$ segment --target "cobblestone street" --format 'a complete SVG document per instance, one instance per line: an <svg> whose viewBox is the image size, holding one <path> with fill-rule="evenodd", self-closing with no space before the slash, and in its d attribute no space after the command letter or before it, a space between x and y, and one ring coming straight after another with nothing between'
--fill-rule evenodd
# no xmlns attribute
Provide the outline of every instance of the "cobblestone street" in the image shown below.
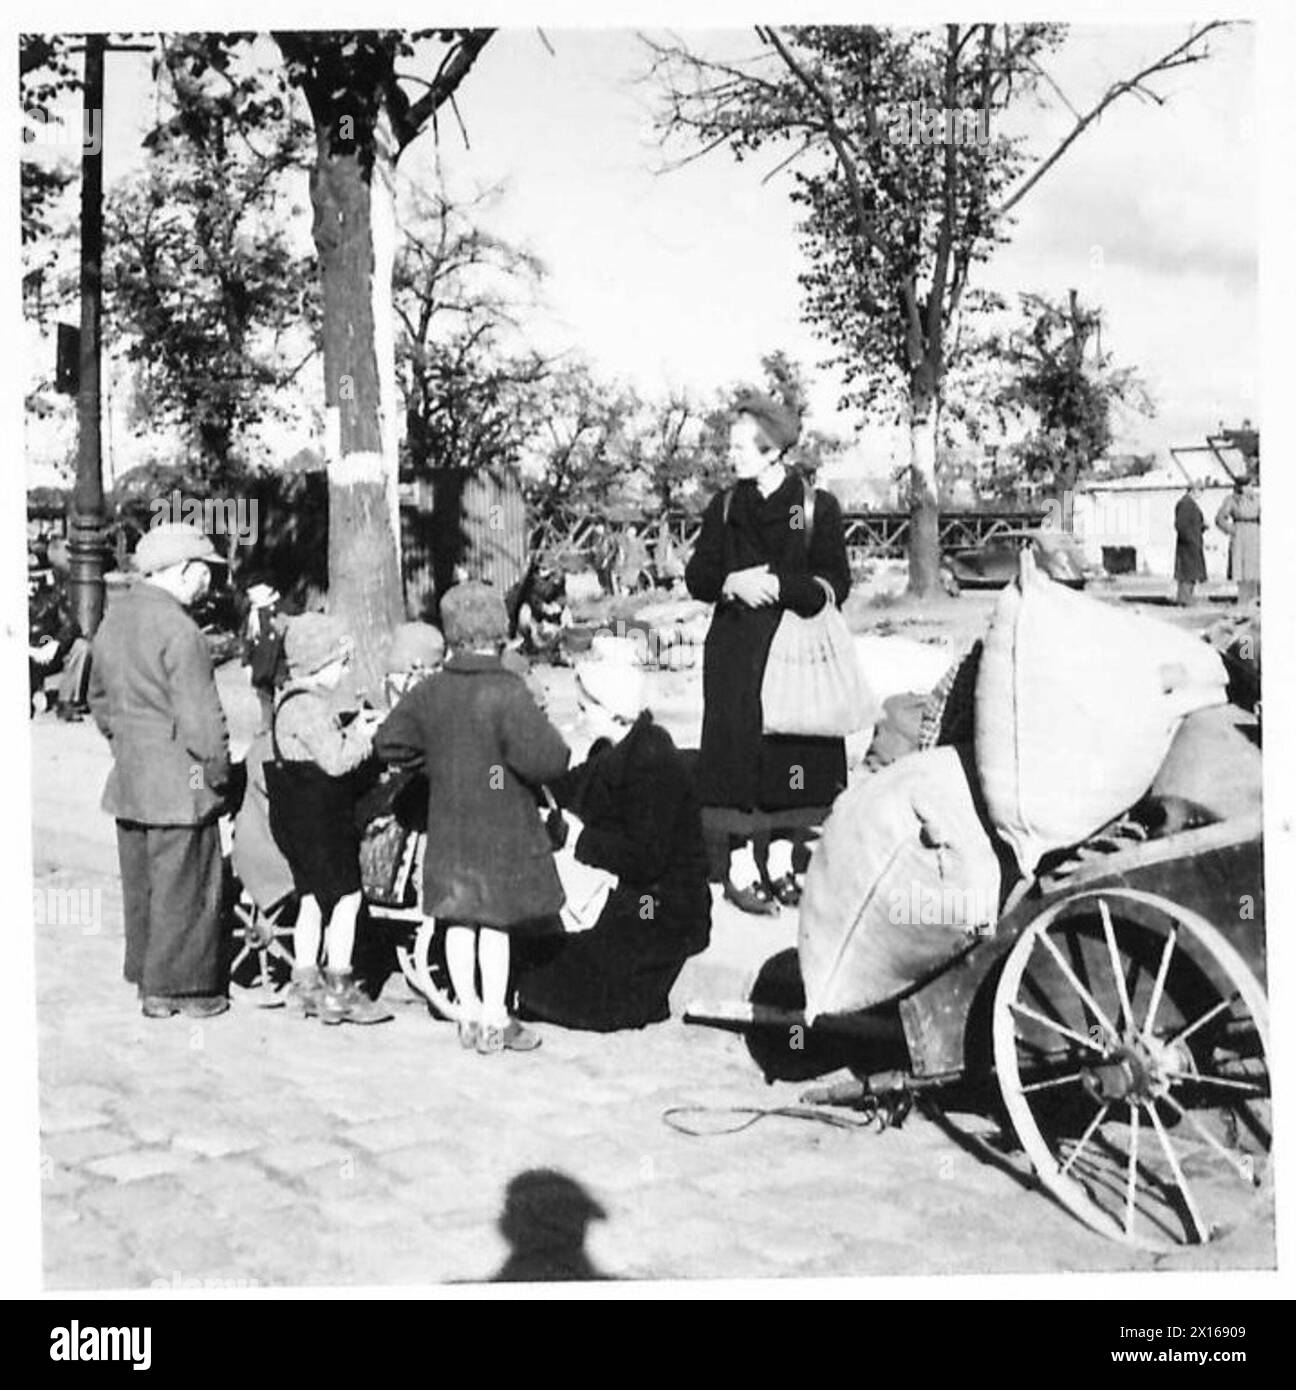
<svg viewBox="0 0 1296 1390"><path fill-rule="evenodd" d="M919 1115L881 1134L770 1115L740 1132L690 1137L662 1121L670 1107L766 1107L794 1104L803 1086L764 1083L740 1036L672 1021L643 1031L596 1037L546 1027L538 1053L485 1058L460 1051L452 1027L434 1020L396 974L384 990L398 1017L382 1027L329 1029L237 997L229 1014L211 1021L146 1021L121 974L121 912L111 821L97 809L109 755L93 726L34 721L36 889L71 888L96 907L89 920L36 925L45 1287L52 1289L426 1284L513 1278L720 1278L1176 1268L1261 1268L1273 1263L1268 1229L1254 1229L1159 1264L1093 1235L1026 1183L1019 1154L988 1162ZM697 1127L733 1127L743 1116L696 1114Z"/></svg>

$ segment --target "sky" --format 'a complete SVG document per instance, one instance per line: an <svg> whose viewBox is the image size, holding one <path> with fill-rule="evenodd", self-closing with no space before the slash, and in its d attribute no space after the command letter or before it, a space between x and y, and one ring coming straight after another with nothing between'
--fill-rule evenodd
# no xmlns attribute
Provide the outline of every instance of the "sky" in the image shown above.
<svg viewBox="0 0 1296 1390"><path fill-rule="evenodd" d="M666 159L652 128L653 92L640 79L646 67L643 47L632 32L545 32L556 53L550 57L534 30L499 34L483 53L459 104L472 146L466 152L456 130L443 128L440 157L451 183L508 181L498 227L528 243L548 263L552 341L582 348L602 366L651 390L677 384L706 389L757 371L760 355L780 346L810 365L827 355L801 322L795 220L785 175L761 182L774 157L738 164L722 150L675 172L659 172ZM1221 421L1258 415L1253 39L1245 28L1219 38L1210 61L1163 78L1163 108L1125 97L1088 131L1023 202L1013 241L986 269L982 282L1011 297L1022 289L1062 296L1072 286L1106 312L1105 346L1144 373L1159 408L1154 420L1121 419L1118 446L1142 450L1198 440ZM1076 107L1086 107L1115 78L1135 71L1186 33L1186 25L1076 29L1050 71ZM813 396L818 423L853 430L856 417L834 415L839 383L821 372ZM1070 122L1040 110L1023 127L1041 149L1050 148ZM725 52L751 45L746 33L734 29L687 35L706 51ZM433 171L430 144L406 172Z"/></svg>
<svg viewBox="0 0 1296 1390"><path fill-rule="evenodd" d="M760 356L781 347L809 368L813 424L859 438L863 466L880 468L903 451L903 435L860 426L856 414L837 411L841 383L818 367L828 352L800 320L796 221L786 173L764 180L777 155L737 162L722 149L682 168L666 169L686 148L662 149L653 125L655 93L646 79L647 50L634 30L504 28L489 42L458 95L469 147L450 116L442 120L439 143L427 133L401 158L401 185L445 183L462 194L498 184L505 190L489 216L492 229L536 252L548 269L541 306L529 322L529 335L543 350L582 352L602 371L652 393L680 386L706 393L739 379L758 377ZM1243 26L1216 38L1209 61L1157 80L1164 106L1124 98L1084 135L1022 203L1012 240L980 273L980 282L1012 298L1022 290L1062 297L1073 287L1105 313L1104 346L1144 375L1158 408L1154 419L1118 418L1116 448L1165 453L1169 445L1196 442L1221 422L1258 417L1256 166L1253 31ZM1179 25L1076 27L1048 70L1075 106L1084 109L1114 79L1136 70L1188 31ZM139 138L155 114L146 56L110 58L105 145L108 182L139 159ZM1052 109L1031 109L1017 129L1045 151L1065 132L1071 120L1057 102ZM692 45L716 55L751 50L750 29L681 31ZM310 233L303 188L302 236Z"/></svg>

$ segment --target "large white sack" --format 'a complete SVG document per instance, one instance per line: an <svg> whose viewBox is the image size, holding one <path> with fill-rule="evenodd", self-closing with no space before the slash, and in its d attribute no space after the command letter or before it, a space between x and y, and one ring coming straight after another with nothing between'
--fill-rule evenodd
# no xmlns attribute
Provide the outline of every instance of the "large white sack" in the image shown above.
<svg viewBox="0 0 1296 1390"><path fill-rule="evenodd" d="M895 694L914 692L927 693L938 683L957 655L951 648L918 642L901 636L886 636L870 633L855 634L854 641L859 660L870 689L880 704Z"/></svg>
<svg viewBox="0 0 1296 1390"><path fill-rule="evenodd" d="M1002 593L990 624L978 672L975 701L975 761L990 819L1028 875L1048 851L1077 844L1146 794L1186 713L1225 702L1226 673L1221 659L1208 644L1164 622L1126 611L1056 584L1039 573L1029 552L1023 552L1020 579Z"/></svg>
<svg viewBox="0 0 1296 1390"><path fill-rule="evenodd" d="M964 950L979 928L987 927L997 918L1002 870L989 835L977 814L970 784L971 750L938 747L903 758L851 786L838 797L813 851L800 908L798 948L808 1022L821 1015L857 1011L906 991Z"/></svg>

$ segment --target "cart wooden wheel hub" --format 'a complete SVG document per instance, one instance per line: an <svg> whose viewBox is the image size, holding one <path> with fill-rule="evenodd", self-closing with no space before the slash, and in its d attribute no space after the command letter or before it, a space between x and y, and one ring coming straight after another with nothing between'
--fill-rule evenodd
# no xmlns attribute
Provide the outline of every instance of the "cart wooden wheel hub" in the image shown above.
<svg viewBox="0 0 1296 1390"><path fill-rule="evenodd" d="M1124 1052L1098 1066L1085 1069L1082 1074L1082 1083L1092 1096L1100 1102L1122 1100L1133 1094L1141 1094L1148 1089L1148 1073L1134 1053Z"/></svg>
<svg viewBox="0 0 1296 1390"><path fill-rule="evenodd" d="M281 902L268 912L259 908L249 898L238 901L233 908L234 925L233 938L238 948L228 966L231 984L238 988L243 987L243 978L251 963L255 962L256 971L245 994L259 1007L276 1008L284 1004L284 988L293 965L291 946L293 926L285 920L287 905Z"/></svg>
<svg viewBox="0 0 1296 1390"><path fill-rule="evenodd" d="M1263 987L1224 934L1197 913L1149 892L1117 888L1076 893L1054 904L1023 930L1006 957L993 1002L994 1059L998 1081L1013 1126L1044 1187L1068 1209L1100 1233L1142 1248L1163 1251L1203 1242L1255 1216L1258 1194L1266 1193L1271 1130L1268 1064L1268 1012Z"/></svg>
<svg viewBox="0 0 1296 1390"><path fill-rule="evenodd" d="M1145 1103L1165 1097L1170 1093L1176 1077L1191 1072L1192 1055L1185 1045L1157 1038L1136 1037L1131 1041L1125 1041L1099 1064L1082 1069L1081 1082L1090 1095L1100 1102L1131 1101Z"/></svg>

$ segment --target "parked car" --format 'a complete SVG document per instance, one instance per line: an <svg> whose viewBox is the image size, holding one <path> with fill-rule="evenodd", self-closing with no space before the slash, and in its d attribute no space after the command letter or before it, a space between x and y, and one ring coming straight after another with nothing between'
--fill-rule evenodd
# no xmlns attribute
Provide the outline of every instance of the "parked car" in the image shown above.
<svg viewBox="0 0 1296 1390"><path fill-rule="evenodd" d="M949 551L942 562L961 588L987 588L1004 587L1016 577L1019 569L1019 555L1024 548L1032 547L1039 569L1049 577L1069 587L1079 589L1084 587L1094 568L1086 559L1078 538L1070 533L1049 529L1003 531L992 535L978 545Z"/></svg>

